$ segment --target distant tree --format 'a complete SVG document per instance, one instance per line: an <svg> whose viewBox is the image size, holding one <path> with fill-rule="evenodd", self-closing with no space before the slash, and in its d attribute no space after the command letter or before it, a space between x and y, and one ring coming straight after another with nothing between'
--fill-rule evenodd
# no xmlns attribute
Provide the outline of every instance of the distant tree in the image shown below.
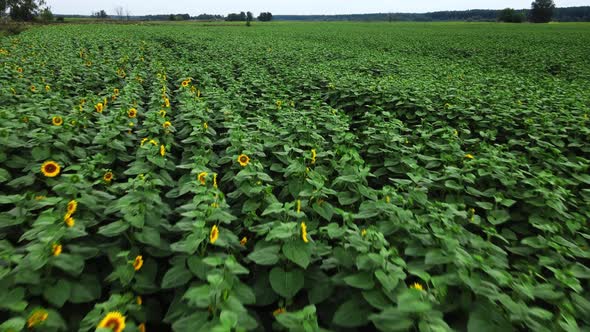
<svg viewBox="0 0 590 332"><path fill-rule="evenodd" d="M525 17L523 13L515 11L514 9L510 8L506 8L499 12L498 17L498 21L502 22L513 23L522 23L525 19Z"/></svg>
<svg viewBox="0 0 590 332"><path fill-rule="evenodd" d="M103 10L102 10L95 12L91 15L94 17L100 19L104 19L108 18L108 17L107 13Z"/></svg>
<svg viewBox="0 0 590 332"><path fill-rule="evenodd" d="M552 20L553 12L555 8L555 3L551 0L535 0L531 5L531 9L529 18L531 22L536 23L547 23Z"/></svg>
<svg viewBox="0 0 590 332"><path fill-rule="evenodd" d="M123 19L124 12L124 8L122 6L118 6L114 8L115 13L115 17L116 15L118 19Z"/></svg>
<svg viewBox="0 0 590 332"><path fill-rule="evenodd" d="M248 11L246 15L246 25L249 26L251 25L251 21L253 20L253 16L252 12Z"/></svg>
<svg viewBox="0 0 590 332"><path fill-rule="evenodd" d="M169 20L171 21L175 21L176 20L176 16L172 14L169 15Z"/></svg>
<svg viewBox="0 0 590 332"><path fill-rule="evenodd" d="M42 9L39 15L41 21L46 23L51 22L54 20L54 16L50 9L50 7L46 7Z"/></svg>
<svg viewBox="0 0 590 332"><path fill-rule="evenodd" d="M125 14L127 21L129 21L131 16L131 13L128 7L125 10Z"/></svg>
<svg viewBox="0 0 590 332"><path fill-rule="evenodd" d="M10 10L10 18L17 21L32 21L39 13L39 8L45 4L45 0L0 0L0 8L4 13L8 10Z"/></svg>
<svg viewBox="0 0 590 332"><path fill-rule="evenodd" d="M272 19L272 13L268 12L261 12L257 18L260 21L271 21Z"/></svg>
<svg viewBox="0 0 590 332"><path fill-rule="evenodd" d="M246 13L244 12L238 13L240 14L232 13L228 14L226 18L226 21L246 21Z"/></svg>

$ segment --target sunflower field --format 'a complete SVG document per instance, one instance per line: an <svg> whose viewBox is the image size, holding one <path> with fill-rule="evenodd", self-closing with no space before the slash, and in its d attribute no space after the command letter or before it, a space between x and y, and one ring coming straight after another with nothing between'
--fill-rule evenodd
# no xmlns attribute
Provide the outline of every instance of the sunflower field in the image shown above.
<svg viewBox="0 0 590 332"><path fill-rule="evenodd" d="M189 24L70 24L36 28L0 40L0 332L17 331L187 331L590 331L590 24L523 25L463 23L278 23L245 26Z"/></svg>

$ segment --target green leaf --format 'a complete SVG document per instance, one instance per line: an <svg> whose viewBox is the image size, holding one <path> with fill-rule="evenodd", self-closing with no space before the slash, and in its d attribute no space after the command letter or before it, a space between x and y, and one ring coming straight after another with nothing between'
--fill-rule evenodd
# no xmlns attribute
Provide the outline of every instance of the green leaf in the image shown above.
<svg viewBox="0 0 590 332"><path fill-rule="evenodd" d="M52 286L48 286L44 288L43 293L44 298L50 303L59 308L61 308L70 297L71 289L72 288L70 283L64 280L59 280L56 284Z"/></svg>
<svg viewBox="0 0 590 332"><path fill-rule="evenodd" d="M247 258L253 261L259 265L273 265L277 263L279 259L279 250L282 248L278 245L271 245L265 247L263 246L259 247L257 246L254 251L249 254Z"/></svg>
<svg viewBox="0 0 590 332"><path fill-rule="evenodd" d="M77 276L81 274L84 268L84 258L81 256L70 254L60 254L59 256L53 257L51 261L52 265L72 275L73 276Z"/></svg>
<svg viewBox="0 0 590 332"><path fill-rule="evenodd" d="M302 241L289 241L283 245L282 250L283 254L291 261L303 268L306 269L310 263L311 259L311 248L310 244Z"/></svg>
<svg viewBox="0 0 590 332"><path fill-rule="evenodd" d="M370 273L366 272L361 272L356 274L345 277L344 280L347 284L353 287L362 289L367 290L372 289L375 285L375 284Z"/></svg>
<svg viewBox="0 0 590 332"><path fill-rule="evenodd" d="M276 267L271 270L269 275L269 279L272 289L278 294L285 298L289 299L295 296L300 289L303 288L304 282L304 276L302 271L298 269L287 271L284 270L280 267Z"/></svg>
<svg viewBox="0 0 590 332"><path fill-rule="evenodd" d="M109 237L113 237L118 235L122 233L128 229L129 225L126 223L122 221L116 221L104 226L100 227L98 231L99 234Z"/></svg>
<svg viewBox="0 0 590 332"><path fill-rule="evenodd" d="M367 316L371 313L368 305L361 300L356 298L353 298L341 304L336 311L333 318L333 323L340 326L350 328L359 327L367 324L368 321Z"/></svg>
<svg viewBox="0 0 590 332"><path fill-rule="evenodd" d="M178 265L174 266L166 272L162 280L162 288L166 289L175 288L186 284L192 277L191 272L184 265Z"/></svg>

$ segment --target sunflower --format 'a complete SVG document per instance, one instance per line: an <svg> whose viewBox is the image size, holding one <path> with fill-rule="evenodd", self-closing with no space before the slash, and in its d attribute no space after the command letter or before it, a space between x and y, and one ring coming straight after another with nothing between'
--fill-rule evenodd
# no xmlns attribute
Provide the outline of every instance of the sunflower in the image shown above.
<svg viewBox="0 0 590 332"><path fill-rule="evenodd" d="M45 85L45 89L48 93L51 89L52 88L48 85Z"/></svg>
<svg viewBox="0 0 590 332"><path fill-rule="evenodd" d="M160 110L159 113L161 117L165 117L166 115L166 111L164 110Z"/></svg>
<svg viewBox="0 0 590 332"><path fill-rule="evenodd" d="M125 327L125 317L119 312L115 311L113 312L109 312L101 321L97 327L100 328L104 328L111 329L112 332L122 332Z"/></svg>
<svg viewBox="0 0 590 332"><path fill-rule="evenodd" d="M166 129L170 127L171 126L171 122L169 121L165 121L167 122L164 122L162 126L163 126L164 129Z"/></svg>
<svg viewBox="0 0 590 332"><path fill-rule="evenodd" d="M467 154L466 153L465 158L470 159L474 159L474 156L471 154Z"/></svg>
<svg viewBox="0 0 590 332"><path fill-rule="evenodd" d="M315 149L311 149L311 164L315 164L316 160L316 151Z"/></svg>
<svg viewBox="0 0 590 332"><path fill-rule="evenodd" d="M150 139L149 143L155 146L159 145L158 144L157 141L156 141L152 139Z"/></svg>
<svg viewBox="0 0 590 332"><path fill-rule="evenodd" d="M208 123L206 122L203 123L203 127L206 131L208 128Z"/></svg>
<svg viewBox="0 0 590 332"><path fill-rule="evenodd" d="M424 290L422 285L421 284L416 282L417 283L413 283L410 287L410 288L415 289L421 291L423 291Z"/></svg>
<svg viewBox="0 0 590 332"><path fill-rule="evenodd" d="M136 303L141 306L143 302L143 300L141 296L137 296L136 299Z"/></svg>
<svg viewBox="0 0 590 332"><path fill-rule="evenodd" d="M136 271L140 270L143 264L143 259L141 255L137 255L133 263L134 270Z"/></svg>
<svg viewBox="0 0 590 332"><path fill-rule="evenodd" d="M70 215L72 214L66 214L64 217L64 221L67 226L68 227L70 228L74 226L75 224L75 219Z"/></svg>
<svg viewBox="0 0 590 332"><path fill-rule="evenodd" d="M218 187L217 180L217 173L214 173L213 178L213 187L216 188Z"/></svg>
<svg viewBox="0 0 590 332"><path fill-rule="evenodd" d="M137 110L134 108L130 108L132 109L129 109L127 113L129 118L136 118L137 114Z"/></svg>
<svg viewBox="0 0 590 332"><path fill-rule="evenodd" d="M42 309L38 309L31 313L27 320L27 326L28 328L32 328L35 326L40 324L45 321L48 317L48 313L46 310Z"/></svg>
<svg viewBox="0 0 590 332"><path fill-rule="evenodd" d="M188 87L190 81L188 80L186 80L181 83L182 87Z"/></svg>
<svg viewBox="0 0 590 332"><path fill-rule="evenodd" d="M103 103L97 103L95 106L95 108L98 113L102 113L103 111L104 106Z"/></svg>
<svg viewBox="0 0 590 332"><path fill-rule="evenodd" d="M23 73L23 68L19 67L17 68L17 72L22 73Z"/></svg>
<svg viewBox="0 0 590 332"><path fill-rule="evenodd" d="M206 178L208 174L207 172L202 172L198 174L198 181L200 181L202 185L205 185L206 183Z"/></svg>
<svg viewBox="0 0 590 332"><path fill-rule="evenodd" d="M305 223L306 222L301 222L301 234L302 240L306 243L310 242L309 241L307 237L307 227Z"/></svg>
<svg viewBox="0 0 590 332"><path fill-rule="evenodd" d="M114 88L113 93L115 96L119 95L119 91L120 92L118 88Z"/></svg>
<svg viewBox="0 0 590 332"><path fill-rule="evenodd" d="M67 207L67 211L69 214L73 214L75 213L77 209L78 203L76 200L72 200L68 202Z"/></svg>
<svg viewBox="0 0 590 332"><path fill-rule="evenodd" d="M33 84L32 86L31 84L30 89L32 92L36 92L36 88Z"/></svg>
<svg viewBox="0 0 590 332"><path fill-rule="evenodd" d="M139 332L146 332L146 327L145 323L142 323L138 325L138 328Z"/></svg>
<svg viewBox="0 0 590 332"><path fill-rule="evenodd" d="M244 167L248 165L250 161L250 158L245 154L241 154L238 158L237 160L242 167Z"/></svg>
<svg viewBox="0 0 590 332"><path fill-rule="evenodd" d="M103 176L103 180L108 183L110 183L110 182L113 178L113 173L111 171L107 171Z"/></svg>
<svg viewBox="0 0 590 332"><path fill-rule="evenodd" d="M210 237L210 243L213 244L216 242L219 236L219 230L217 226L218 225L213 225L212 230L211 228L209 239Z"/></svg>
<svg viewBox="0 0 590 332"><path fill-rule="evenodd" d="M63 120L61 116L54 116L52 119L52 124L55 126L61 126L63 124Z"/></svg>
<svg viewBox="0 0 590 332"><path fill-rule="evenodd" d="M282 307L280 307L273 311L273 316L276 316L282 314L286 312L286 308Z"/></svg>
<svg viewBox="0 0 590 332"><path fill-rule="evenodd" d="M62 251L62 245L58 244L53 244L52 247L52 252L53 256L57 256L56 257L60 255Z"/></svg>
<svg viewBox="0 0 590 332"><path fill-rule="evenodd" d="M160 148L160 152L161 156L163 156L164 157L166 153L166 149L164 145L161 145Z"/></svg>
<svg viewBox="0 0 590 332"><path fill-rule="evenodd" d="M140 146L143 146L144 144L148 139L149 138L143 138L141 141Z"/></svg>
<svg viewBox="0 0 590 332"><path fill-rule="evenodd" d="M248 240L246 236L245 236L240 240L240 244L243 246L245 246L246 245Z"/></svg>
<svg viewBox="0 0 590 332"><path fill-rule="evenodd" d="M168 98L164 98L165 106L165 107L169 108L170 106L170 102Z"/></svg>
<svg viewBox="0 0 590 332"><path fill-rule="evenodd" d="M44 162L41 167L41 172L47 177L53 177L57 176L60 172L60 166L54 161L49 160L49 161Z"/></svg>

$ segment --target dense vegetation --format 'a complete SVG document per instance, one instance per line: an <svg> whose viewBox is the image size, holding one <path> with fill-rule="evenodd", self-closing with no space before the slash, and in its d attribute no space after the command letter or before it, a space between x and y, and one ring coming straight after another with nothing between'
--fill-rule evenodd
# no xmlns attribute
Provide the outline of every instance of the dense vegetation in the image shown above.
<svg viewBox="0 0 590 332"><path fill-rule="evenodd" d="M434 331L573 331L590 329L589 257L590 179L590 26L585 24L527 25L472 24L276 23L251 27L176 25L64 25L32 29L14 37L0 39L0 312L0 330L71 331L159 331L329 330Z"/></svg>

